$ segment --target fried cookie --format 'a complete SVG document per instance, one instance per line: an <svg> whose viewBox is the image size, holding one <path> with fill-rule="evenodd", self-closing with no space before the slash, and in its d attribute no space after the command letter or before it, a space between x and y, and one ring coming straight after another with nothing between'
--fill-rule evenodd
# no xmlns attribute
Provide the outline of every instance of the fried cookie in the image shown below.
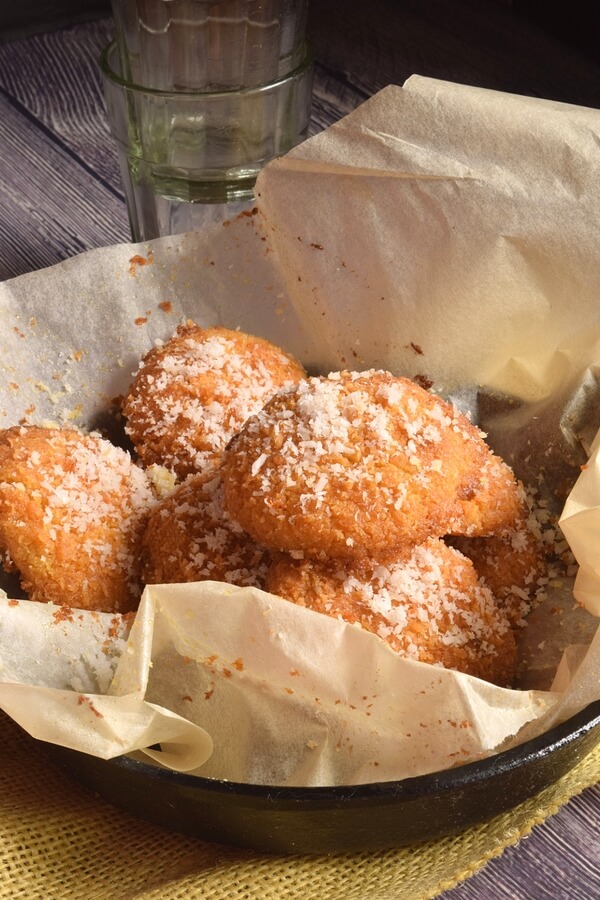
<svg viewBox="0 0 600 900"><path fill-rule="evenodd" d="M0 546L5 568L19 573L22 585L32 600L85 609L125 612L137 607L141 588L137 551L140 533L154 498L146 474L133 463L129 455L102 438L68 429L16 426L0 432Z"/></svg>
<svg viewBox="0 0 600 900"><path fill-rule="evenodd" d="M548 562L547 555L539 536L529 525L525 516L512 528L502 529L487 537L455 537L450 539L453 546L472 561L478 574L504 608L513 624L523 624L524 619L530 611L536 592L544 587L548 580L547 571Z"/></svg>
<svg viewBox="0 0 600 900"><path fill-rule="evenodd" d="M248 417L259 410L268 398L283 386L297 382L305 375L301 365L289 355L268 341L247 334L218 327L204 329L191 321L179 327L171 339L152 349L144 356L123 404L127 432L143 465L160 464L172 470L181 478L217 464L224 446Z"/></svg>
<svg viewBox="0 0 600 900"><path fill-rule="evenodd" d="M405 657L459 671L505 686L512 684L516 665L516 650L514 636L507 616L496 604L490 590L481 583L471 562L439 539L431 538L423 544L414 547L403 557L383 565L372 560L359 561L295 559L283 553L270 566L266 581L267 590L297 604L359 626L386 641L394 651Z"/></svg>
<svg viewBox="0 0 600 900"><path fill-rule="evenodd" d="M461 490L460 503L460 511L455 520L449 523L448 534L465 535L473 538L490 536L502 529L515 529L525 516L527 508L525 492L522 485L516 478L510 467L490 450L483 458L480 470L470 483L465 484Z"/></svg>
<svg viewBox="0 0 600 900"><path fill-rule="evenodd" d="M226 508L233 518L262 545L285 551L302 550L306 555L339 557L384 556L400 547L421 543L429 537L470 527L477 491L485 489L484 476L491 453L480 431L450 404L411 381L379 370L361 372L339 372L307 379L273 397L258 414L249 419L225 450L223 468Z"/></svg>
<svg viewBox="0 0 600 900"><path fill-rule="evenodd" d="M222 485L218 471L191 475L151 511L141 542L142 576L146 584L189 582L208 580L218 580L241 586L262 586L267 566L265 550L257 545L225 512L222 501Z"/></svg>

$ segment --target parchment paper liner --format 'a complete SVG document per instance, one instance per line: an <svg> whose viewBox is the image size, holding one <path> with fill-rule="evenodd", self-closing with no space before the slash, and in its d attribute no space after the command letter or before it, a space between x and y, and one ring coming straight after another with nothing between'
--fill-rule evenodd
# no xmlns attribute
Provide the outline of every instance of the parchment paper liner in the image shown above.
<svg viewBox="0 0 600 900"><path fill-rule="evenodd" d="M267 167L258 181L259 214L201 234L102 249L0 285L3 421L63 421L90 427L106 423L112 398L125 391L140 357L155 339L168 337L182 317L262 334L294 353L313 371L374 366L424 379L472 413L489 433L491 445L556 505L574 482L600 422L596 379L600 317L597 165L600 112L412 77L403 88L389 87L340 123ZM261 592L211 584L147 588L127 645L127 623L116 628L112 617L82 613L67 627L59 610L26 601L0 603L0 705L34 735L105 757L141 749L173 768L243 781L296 784L382 781L449 767L534 735L599 698L599 640L594 617L573 607L571 585L563 579L550 585L548 602L535 612L524 641L531 689L507 691L462 675L400 659L374 637ZM598 614L598 570L594 568L598 477L596 455L567 504L562 524L582 568L576 595ZM557 658L576 635L553 680ZM32 635L41 652L32 657Z"/></svg>

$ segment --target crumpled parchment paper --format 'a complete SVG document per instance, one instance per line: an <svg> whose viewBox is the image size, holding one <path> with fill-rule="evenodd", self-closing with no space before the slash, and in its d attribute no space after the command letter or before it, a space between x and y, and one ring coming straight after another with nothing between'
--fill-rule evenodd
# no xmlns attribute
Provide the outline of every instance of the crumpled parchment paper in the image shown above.
<svg viewBox="0 0 600 900"><path fill-rule="evenodd" d="M600 112L414 77L403 88L390 86L339 123L266 167L257 184L257 212L205 232L105 248L0 285L0 422L57 422L114 429L113 400L126 390L142 354L187 316L205 325L220 324L265 336L292 352L313 372L376 367L417 378L470 412L489 435L490 443L558 514L575 481L562 521L580 568L574 599L570 577L556 576L522 636L522 689L509 691L457 673L398 658L374 636L255 590L212 584L147 587L134 623L78 611L67 624L61 610L21 599L0 601L0 705L35 736L106 757L141 750L164 766L246 782L314 785L384 781L447 768L531 737L600 698L600 639L596 625L600 604L598 450L587 464L600 417L597 375L600 358L600 182Z"/></svg>

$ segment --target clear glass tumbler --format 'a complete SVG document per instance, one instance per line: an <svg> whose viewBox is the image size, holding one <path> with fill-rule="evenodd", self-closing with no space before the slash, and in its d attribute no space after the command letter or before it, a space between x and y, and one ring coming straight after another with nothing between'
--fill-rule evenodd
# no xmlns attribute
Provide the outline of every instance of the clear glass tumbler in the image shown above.
<svg viewBox="0 0 600 900"><path fill-rule="evenodd" d="M201 90L216 91L248 87L273 81L288 74L299 66L303 60L308 0L151 0L112 0L117 42L121 57L121 71L128 81L161 90Z"/></svg>
<svg viewBox="0 0 600 900"><path fill-rule="evenodd" d="M257 175L268 161L285 153L307 136L311 110L313 59L304 44L300 64L284 76L255 86L223 91L171 91L149 88L130 81L123 75L118 45L114 41L103 52L101 62L109 123L117 147L133 239L137 241L194 230L212 222L223 220L250 206L254 200L254 186Z"/></svg>

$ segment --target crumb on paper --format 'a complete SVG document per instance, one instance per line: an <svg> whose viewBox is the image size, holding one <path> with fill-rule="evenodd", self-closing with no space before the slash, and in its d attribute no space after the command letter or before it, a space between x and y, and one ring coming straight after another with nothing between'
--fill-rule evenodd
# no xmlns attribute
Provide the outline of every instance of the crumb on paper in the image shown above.
<svg viewBox="0 0 600 900"><path fill-rule="evenodd" d="M427 390L432 389L434 382L426 376L422 374L416 374L413 378L414 381L422 387Z"/></svg>
<svg viewBox="0 0 600 900"><path fill-rule="evenodd" d="M59 391L51 390L49 386L40 381L35 381L33 385L34 389L41 393L46 394L51 402L55 404L59 402L64 397L66 392L65 390Z"/></svg>
<svg viewBox="0 0 600 900"><path fill-rule="evenodd" d="M130 258L129 274L134 278L137 274L138 268L149 265L154 264L154 255L152 251L149 251L148 256L136 255Z"/></svg>
<svg viewBox="0 0 600 900"><path fill-rule="evenodd" d="M52 617L55 623L68 622L73 622L74 618L73 609L67 606L61 606L54 613Z"/></svg>
<svg viewBox="0 0 600 900"><path fill-rule="evenodd" d="M60 415L60 419L65 422L72 421L79 418L83 417L83 406L81 403L70 409L64 408Z"/></svg>
<svg viewBox="0 0 600 900"><path fill-rule="evenodd" d="M86 705L96 718L104 718L102 714L96 708L93 703L91 699L82 694L80 694L78 698L78 705Z"/></svg>

